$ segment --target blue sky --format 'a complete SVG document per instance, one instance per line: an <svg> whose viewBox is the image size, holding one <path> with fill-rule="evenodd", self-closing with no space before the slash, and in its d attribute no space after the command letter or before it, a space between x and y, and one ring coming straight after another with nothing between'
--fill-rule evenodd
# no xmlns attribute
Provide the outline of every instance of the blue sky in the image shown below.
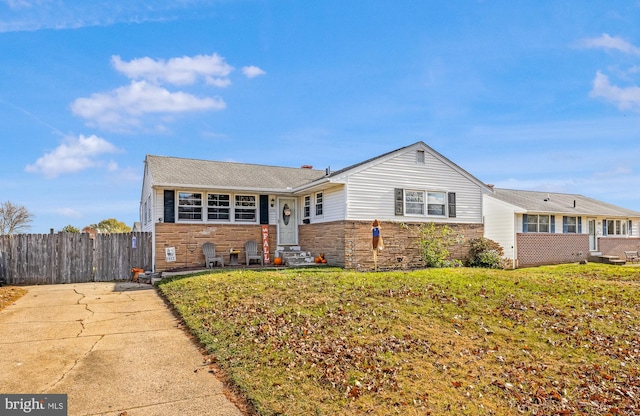
<svg viewBox="0 0 640 416"><path fill-rule="evenodd" d="M487 184L508 188L582 194L640 212L640 0L580 1L375 1L224 0L140 1L0 0L0 173L0 201L23 205L35 216L30 232L47 233L70 224L79 228L112 217L131 225L138 220L144 157L148 154L298 167L305 164L335 170L421 140Z"/></svg>

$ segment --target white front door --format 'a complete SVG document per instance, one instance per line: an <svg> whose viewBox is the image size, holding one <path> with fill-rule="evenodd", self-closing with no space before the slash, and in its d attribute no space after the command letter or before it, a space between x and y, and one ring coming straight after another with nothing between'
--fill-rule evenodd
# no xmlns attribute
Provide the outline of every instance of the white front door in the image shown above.
<svg viewBox="0 0 640 416"><path fill-rule="evenodd" d="M597 251L597 245L596 224L596 220L594 219L588 219L589 237L589 250L592 251Z"/></svg>
<svg viewBox="0 0 640 416"><path fill-rule="evenodd" d="M290 245L297 245L297 219L296 200L293 198L280 198L278 205L278 244L287 246Z"/></svg>

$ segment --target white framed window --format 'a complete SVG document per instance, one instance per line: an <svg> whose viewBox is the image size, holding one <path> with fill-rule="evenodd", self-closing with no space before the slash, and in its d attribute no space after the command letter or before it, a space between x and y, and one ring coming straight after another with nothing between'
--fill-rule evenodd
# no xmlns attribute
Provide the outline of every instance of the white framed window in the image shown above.
<svg viewBox="0 0 640 416"><path fill-rule="evenodd" d="M307 219L310 218L311 200L311 196L306 196L304 197L303 214L303 218Z"/></svg>
<svg viewBox="0 0 640 416"><path fill-rule="evenodd" d="M207 220L218 221L230 221L230 214L231 210L230 201L230 194L215 194L211 193L207 195Z"/></svg>
<svg viewBox="0 0 640 416"><path fill-rule="evenodd" d="M235 204L234 215L235 221L240 222L256 222L257 216L256 195L235 195Z"/></svg>
<svg viewBox="0 0 640 416"><path fill-rule="evenodd" d="M427 211L428 215L439 216L446 216L446 206L447 200L445 192L427 192Z"/></svg>
<svg viewBox="0 0 640 416"><path fill-rule="evenodd" d="M610 236L623 235L627 235L628 231L628 222L625 220L605 220L603 223L605 227L604 234Z"/></svg>
<svg viewBox="0 0 640 416"><path fill-rule="evenodd" d="M582 217L578 216L579 217L569 216L563 216L563 233L569 233L582 234Z"/></svg>
<svg viewBox="0 0 640 416"><path fill-rule="evenodd" d="M547 233L551 232L550 223L551 225L550 216L548 215L527 215L524 217L524 221L523 228L524 232L533 233Z"/></svg>
<svg viewBox="0 0 640 416"><path fill-rule="evenodd" d="M318 216L322 216L323 214L323 192L319 192L315 194L315 215Z"/></svg>
<svg viewBox="0 0 640 416"><path fill-rule="evenodd" d="M570 217L566 216L564 217L563 218L563 233L578 233L578 221L577 217Z"/></svg>
<svg viewBox="0 0 640 416"><path fill-rule="evenodd" d="M202 193L180 191L178 194L178 220L202 220Z"/></svg>
<svg viewBox="0 0 640 416"><path fill-rule="evenodd" d="M419 191L405 190L404 193L405 211L406 215L425 215L424 191Z"/></svg>

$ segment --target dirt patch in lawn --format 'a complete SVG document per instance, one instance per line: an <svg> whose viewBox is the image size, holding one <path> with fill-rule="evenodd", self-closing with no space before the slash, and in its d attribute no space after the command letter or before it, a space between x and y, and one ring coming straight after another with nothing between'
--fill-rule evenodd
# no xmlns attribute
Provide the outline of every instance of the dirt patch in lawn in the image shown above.
<svg viewBox="0 0 640 416"><path fill-rule="evenodd" d="M18 287L9 286L0 287L0 311L6 307L10 305L18 299L26 294L27 292L26 290Z"/></svg>

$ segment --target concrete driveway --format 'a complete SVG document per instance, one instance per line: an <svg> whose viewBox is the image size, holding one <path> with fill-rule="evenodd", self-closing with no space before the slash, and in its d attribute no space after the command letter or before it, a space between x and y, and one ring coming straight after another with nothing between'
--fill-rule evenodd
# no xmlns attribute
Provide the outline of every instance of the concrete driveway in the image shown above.
<svg viewBox="0 0 640 416"><path fill-rule="evenodd" d="M45 394L61 393L68 394L68 415L119 415L134 416L199 415L242 416L242 412L225 395L224 386L211 372L198 348L180 327L179 323L152 286L131 282L99 283L74 284L25 287L29 292L9 307L0 312L0 393Z"/></svg>

